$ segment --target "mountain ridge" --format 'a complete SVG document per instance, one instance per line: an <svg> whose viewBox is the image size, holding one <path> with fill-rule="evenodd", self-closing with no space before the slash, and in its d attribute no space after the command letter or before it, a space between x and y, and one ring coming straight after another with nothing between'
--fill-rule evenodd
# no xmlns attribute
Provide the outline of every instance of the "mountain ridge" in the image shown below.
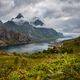
<svg viewBox="0 0 80 80"><path fill-rule="evenodd" d="M40 22L41 28L37 28L36 25L32 25L29 21L25 21L23 15L19 13L17 16L18 17L16 17L11 20L4 23L0 26L0 28L3 28L7 30L11 30L15 32L25 34L25 36L30 37L32 43L33 42L39 42L48 41L57 40L55 39L59 38L64 36L62 35L55 30L51 28L44 28L43 25L42 26ZM20 20L20 24L18 21L18 23L13 20L18 19L19 22ZM43 24L45 23L43 22L42 22ZM39 20L39 19L38 18L38 20ZM38 24L39 26L39 23Z"/></svg>

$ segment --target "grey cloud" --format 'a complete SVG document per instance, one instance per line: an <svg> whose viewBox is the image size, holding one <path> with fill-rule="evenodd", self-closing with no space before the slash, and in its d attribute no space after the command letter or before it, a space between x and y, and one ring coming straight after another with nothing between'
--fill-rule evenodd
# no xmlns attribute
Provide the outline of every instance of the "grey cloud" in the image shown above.
<svg viewBox="0 0 80 80"><path fill-rule="evenodd" d="M60 2L71 4L75 3L79 3L80 1L80 0L57 0Z"/></svg>
<svg viewBox="0 0 80 80"><path fill-rule="evenodd" d="M66 23L62 26L65 26L63 30L65 32L71 32L71 31L75 33L80 33L80 18L73 18L75 19L71 19L65 22Z"/></svg>
<svg viewBox="0 0 80 80"><path fill-rule="evenodd" d="M51 27L59 31L66 32L71 32L70 30L73 30L71 31L75 33L76 32L78 32L79 34L80 30L80 0L2 0L2 1L0 0L0 19L7 20L5 19L9 19L15 16L20 12L27 18L30 19L37 16L38 17L43 18L48 27Z"/></svg>
<svg viewBox="0 0 80 80"><path fill-rule="evenodd" d="M28 4L26 5L30 4L33 4L38 2L42 0L14 0L14 1L16 5L16 6L20 6L24 4Z"/></svg>
<svg viewBox="0 0 80 80"><path fill-rule="evenodd" d="M43 16L45 19L45 17L52 18L58 18L62 16L59 12L60 11L54 10L49 10L47 8Z"/></svg>
<svg viewBox="0 0 80 80"><path fill-rule="evenodd" d="M13 0L0 0L0 17L5 16L8 12L12 11L11 10L15 5Z"/></svg>

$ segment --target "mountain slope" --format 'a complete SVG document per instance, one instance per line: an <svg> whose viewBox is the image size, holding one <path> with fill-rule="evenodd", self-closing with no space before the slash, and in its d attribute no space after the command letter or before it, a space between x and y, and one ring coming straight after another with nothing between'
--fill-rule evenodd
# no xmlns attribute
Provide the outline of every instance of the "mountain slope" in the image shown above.
<svg viewBox="0 0 80 80"><path fill-rule="evenodd" d="M30 37L32 40L32 42L36 41L40 42L41 41L45 41L54 40L60 37L59 33L52 29L42 28L37 28L31 24L29 23L31 22L26 21L23 16L23 15L19 13L17 16L18 17L13 18L12 20L8 21L7 22L3 24L3 27L7 29L7 30L11 30L21 33L25 34L25 35ZM43 22L42 21L42 23L43 23ZM41 24L41 23L40 22L40 24Z"/></svg>
<svg viewBox="0 0 80 80"><path fill-rule="evenodd" d="M15 45L29 43L30 41L30 37L25 35L26 34L15 32L14 31L1 28L0 29L0 47L3 47L11 45Z"/></svg>

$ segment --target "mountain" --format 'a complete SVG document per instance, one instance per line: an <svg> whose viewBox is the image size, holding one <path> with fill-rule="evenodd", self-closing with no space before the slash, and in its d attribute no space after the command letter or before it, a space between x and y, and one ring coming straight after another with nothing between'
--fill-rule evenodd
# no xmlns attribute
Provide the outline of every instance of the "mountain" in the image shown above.
<svg viewBox="0 0 80 80"><path fill-rule="evenodd" d="M42 26L45 24L37 17L34 17L36 18L33 18L32 23L33 24L36 26L39 26L37 25Z"/></svg>
<svg viewBox="0 0 80 80"><path fill-rule="evenodd" d="M2 20L1 22L0 20L0 27L3 23Z"/></svg>
<svg viewBox="0 0 80 80"><path fill-rule="evenodd" d="M20 12L16 17L11 19L11 21L18 25L22 25L23 24L26 22L27 22L24 18L24 17Z"/></svg>
<svg viewBox="0 0 80 80"><path fill-rule="evenodd" d="M8 21L3 24L3 28L7 29L8 30L12 30L12 31L25 34L25 36L31 37L30 38L32 42L35 42L48 41L57 39L57 38L61 37L58 32L57 33L54 29L44 28L36 28L36 26L35 25L41 25L42 22L44 25L44 22L43 22L38 19L35 20L35 23L38 21L40 22L37 24L34 25L34 26L29 22L25 20L22 14L20 12L17 16L9 21Z"/></svg>
<svg viewBox="0 0 80 80"><path fill-rule="evenodd" d="M19 44L29 43L30 42L30 38L24 34L22 33L14 32L13 30L9 30L2 28L0 28L0 48L2 46L6 46L10 45Z"/></svg>
<svg viewBox="0 0 80 80"><path fill-rule="evenodd" d="M20 12L16 17L17 19L22 18L24 18L22 14Z"/></svg>

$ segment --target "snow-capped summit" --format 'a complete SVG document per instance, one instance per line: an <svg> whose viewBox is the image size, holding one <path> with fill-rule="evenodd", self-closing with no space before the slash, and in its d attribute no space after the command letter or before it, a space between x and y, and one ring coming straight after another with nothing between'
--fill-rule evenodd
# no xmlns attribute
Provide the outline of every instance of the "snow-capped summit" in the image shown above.
<svg viewBox="0 0 80 80"><path fill-rule="evenodd" d="M11 21L15 22L17 25L22 25L26 22L27 22L24 17L20 12L14 19L13 17Z"/></svg>

